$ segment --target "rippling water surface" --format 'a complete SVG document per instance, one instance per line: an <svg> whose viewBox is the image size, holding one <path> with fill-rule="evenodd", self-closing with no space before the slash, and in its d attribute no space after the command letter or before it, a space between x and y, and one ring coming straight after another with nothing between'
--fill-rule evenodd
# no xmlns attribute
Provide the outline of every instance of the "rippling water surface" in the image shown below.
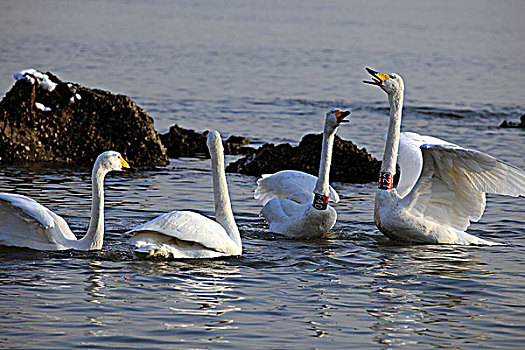
<svg viewBox="0 0 525 350"><path fill-rule="evenodd" d="M3 246L0 258L0 348L256 348L519 348L525 340L524 281L524 199L490 196L484 217L468 229L472 234L507 244L495 247L411 246L392 244L376 230L372 217L375 184L334 184L343 199L336 207L339 217L331 238L308 241L290 240L269 233L253 195L256 178L235 174L227 174L235 215L244 241L243 257L198 261L144 261L131 254L126 230L172 209L194 209L213 217L209 159L173 159L168 167L131 174L109 174L106 183L106 236L104 249L97 252L40 252ZM335 106L352 109L351 123L340 128L338 133L381 158L388 108L384 92L361 83L365 66L401 73L405 78L406 92L403 129L436 136L486 152L525 169L523 130L497 129L503 119L516 120L524 113L525 33L522 1L377 2L250 1L244 2L168 1L7 1L0 3L0 89L6 92L13 84L12 73L30 67L53 72L62 79L130 95L154 117L157 129L163 133L174 123L198 130L217 129L225 136L241 134L257 142L298 142L305 133L321 132L324 112ZM90 169L41 166L4 166L0 168L0 190L26 194L63 216L79 237L87 230L90 201Z"/></svg>

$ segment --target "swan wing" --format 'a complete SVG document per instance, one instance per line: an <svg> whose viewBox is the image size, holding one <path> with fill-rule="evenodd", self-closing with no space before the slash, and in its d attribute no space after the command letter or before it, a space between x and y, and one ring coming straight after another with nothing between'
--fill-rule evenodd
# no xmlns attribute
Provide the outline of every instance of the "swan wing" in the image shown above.
<svg viewBox="0 0 525 350"><path fill-rule="evenodd" d="M419 143L401 132L400 136L397 163L400 169L400 174L399 181L397 185L397 191L400 197L404 197L410 191L417 181L421 173L423 163L423 159Z"/></svg>
<svg viewBox="0 0 525 350"><path fill-rule="evenodd" d="M262 205L266 205L271 200L275 198L286 198L298 203L303 203L312 201L313 197L313 191L317 181L317 177L300 171L290 170L284 170L273 174L264 174L257 182L257 187L255 190L254 198L260 201ZM330 193L330 201L337 203L340 199L338 194L334 188L330 185L329 189Z"/></svg>
<svg viewBox="0 0 525 350"><path fill-rule="evenodd" d="M131 240L132 244L137 245L139 241L146 239L152 244L156 240L164 244L183 246L185 250L203 251L203 248L231 255L236 255L238 249L223 227L216 222L200 214L189 211L172 211L134 228L128 232L133 233Z"/></svg>
<svg viewBox="0 0 525 350"><path fill-rule="evenodd" d="M420 147L423 159L423 165L420 177L408 195L400 201L400 205L408 210L414 215L424 217L435 222L448 225L461 231L465 231L472 221L479 221L485 209L485 193L490 193L514 196L525 196L525 172L520 169L479 151L466 149L456 145L447 143L442 144L424 144Z"/></svg>
<svg viewBox="0 0 525 350"><path fill-rule="evenodd" d="M303 218L308 204L304 203L298 203L292 200L283 198L274 198L265 205L261 211L261 215L268 221L270 227L270 231L276 233L284 234L291 237L298 236L303 230Z"/></svg>
<svg viewBox="0 0 525 350"><path fill-rule="evenodd" d="M287 199L276 198L268 202L261 211L261 215L268 221L270 231L294 238L310 238L322 236L328 232L335 224L337 217L337 213L332 207L328 207L327 210L316 210L308 203L300 203Z"/></svg>
<svg viewBox="0 0 525 350"><path fill-rule="evenodd" d="M76 240L76 238L63 218L48 209L34 200L25 196L21 195L6 193L0 193L0 243L6 245L27 247L35 249L55 250L58 249L69 249L65 245L68 240Z"/></svg>
<svg viewBox="0 0 525 350"><path fill-rule="evenodd" d="M279 198L276 198L271 200L265 205L261 211L261 214L271 223L282 223L291 221L295 217L299 217L303 215L304 211L304 204L298 203L292 200Z"/></svg>
<svg viewBox="0 0 525 350"><path fill-rule="evenodd" d="M457 146L453 144L435 137L422 135L412 132L404 132L400 134L398 154L397 162L400 168L400 175L397 190L399 196L403 197L408 194L416 183L420 176L423 165L423 157L420 147L425 144L444 145Z"/></svg>
<svg viewBox="0 0 525 350"><path fill-rule="evenodd" d="M21 195L5 193L0 193L0 205L2 206L2 210L8 210L14 215L16 215L27 220L32 220L37 222L45 228L53 228L55 225L55 219L49 214L49 210L31 198Z"/></svg>

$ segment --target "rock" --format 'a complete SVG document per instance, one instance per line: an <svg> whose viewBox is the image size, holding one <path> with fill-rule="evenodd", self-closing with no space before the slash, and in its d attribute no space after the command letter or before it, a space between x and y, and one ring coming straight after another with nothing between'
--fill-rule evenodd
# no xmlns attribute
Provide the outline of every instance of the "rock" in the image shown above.
<svg viewBox="0 0 525 350"><path fill-rule="evenodd" d="M295 148L289 144L266 144L257 149L254 153L238 160L228 165L225 171L236 172L248 175L257 176L264 174L270 174L284 169L299 170L317 176L319 167L322 143L322 134L310 134L303 137L299 145ZM330 173L330 181L341 182L359 183L377 181L381 163L364 149L359 149L350 141L346 141L336 135L334 143L332 162Z"/></svg>
<svg viewBox="0 0 525 350"><path fill-rule="evenodd" d="M0 102L0 163L29 162L62 162L82 164L91 164L101 152L108 150L119 151L133 166L152 166L168 164L168 157L158 135L154 129L153 120L146 112L127 96L113 94L107 91L92 89L75 84L63 82L51 73L43 73L32 70L18 72L15 76L18 80L12 88Z"/></svg>
<svg viewBox="0 0 525 350"><path fill-rule="evenodd" d="M231 135L224 143L225 153L231 155L244 155L251 154L256 151L254 148L245 146L251 142L246 137Z"/></svg>
<svg viewBox="0 0 525 350"><path fill-rule="evenodd" d="M525 128L525 114L523 114L520 118L520 122L515 122L504 120L502 123L499 127L502 128Z"/></svg>
<svg viewBox="0 0 525 350"><path fill-rule="evenodd" d="M167 149L168 155L171 158L200 156L209 158L210 157L206 143L207 137L207 132L199 133L193 130L184 129L176 124L176 125L171 126L168 133L160 135L162 142ZM227 140L223 142L225 153L230 155L247 154L254 151L253 149L248 147L243 147L243 145L248 144L249 140L243 137L237 136L230 136Z"/></svg>
<svg viewBox="0 0 525 350"><path fill-rule="evenodd" d="M176 124L176 125L171 126L168 133L160 135L160 139L167 150L168 157L172 158L200 156L205 156L209 157L206 141L207 140L206 133L198 133L193 130L184 129Z"/></svg>

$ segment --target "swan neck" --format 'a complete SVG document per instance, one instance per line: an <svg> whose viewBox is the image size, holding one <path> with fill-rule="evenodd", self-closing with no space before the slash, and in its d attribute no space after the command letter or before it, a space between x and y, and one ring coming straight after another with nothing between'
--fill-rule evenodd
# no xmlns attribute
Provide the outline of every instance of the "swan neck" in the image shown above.
<svg viewBox="0 0 525 350"><path fill-rule="evenodd" d="M383 156L383 160L380 172L390 174L392 177L396 172L396 167L398 152L400 132L403 101L403 91L399 91L393 94L389 94L390 112L390 116L388 130L385 145L385 150Z"/></svg>
<svg viewBox="0 0 525 350"><path fill-rule="evenodd" d="M331 129L325 126L323 137L321 155L318 177L314 190L314 193L320 195L328 197L329 195L329 175L331 163L333 148L333 144L336 132L336 129Z"/></svg>
<svg viewBox="0 0 525 350"><path fill-rule="evenodd" d="M242 243L239 231L235 221L231 205L226 178L224 163L224 152L221 144L218 150L214 150L210 149L214 193L215 211L216 221L224 228L230 237L239 248L242 249Z"/></svg>
<svg viewBox="0 0 525 350"><path fill-rule="evenodd" d="M102 249L104 234L104 178L107 172L102 169L98 164L95 164L92 173L92 194L91 217L87 233L83 238L79 240L79 243L84 250Z"/></svg>

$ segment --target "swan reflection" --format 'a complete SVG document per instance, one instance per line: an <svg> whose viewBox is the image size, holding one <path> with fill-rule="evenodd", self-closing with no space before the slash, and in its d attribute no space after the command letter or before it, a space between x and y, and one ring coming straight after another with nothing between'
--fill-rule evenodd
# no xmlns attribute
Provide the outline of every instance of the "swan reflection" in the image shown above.
<svg viewBox="0 0 525 350"><path fill-rule="evenodd" d="M142 332L152 329L178 330L169 336L176 342L194 341L196 335L209 342L226 342L222 337L209 337L208 332L229 329L235 329L234 320L228 317L228 313L240 311L239 302L245 298L236 294L235 288L236 280L241 278L238 267L228 265L227 261L190 262L173 262L132 261L116 265L113 261L110 266L100 261L94 261L89 265L92 273L87 276L85 283L85 290L88 296L86 301L99 305L86 315L88 322L98 328L88 333L92 336L108 336L106 324L118 321L123 325L118 334L111 335L129 335L136 331ZM146 326L137 321L147 312L152 322ZM122 275L121 270L127 271L126 276Z"/></svg>
<svg viewBox="0 0 525 350"><path fill-rule="evenodd" d="M411 344L427 344L437 347L443 346L443 339L478 339L484 335L465 328L484 315L485 303L488 298L487 288L484 284L484 278L492 274L483 267L487 264L482 262L479 255L483 250L479 248L462 248L455 246L413 246L407 247L383 246L378 248L380 263L371 273L374 277L373 281L367 286L370 290L371 305L376 307L367 309L367 313L378 321L370 327L376 334L374 339L377 343L393 345L408 345L408 338ZM415 334L418 341L414 341Z"/></svg>

